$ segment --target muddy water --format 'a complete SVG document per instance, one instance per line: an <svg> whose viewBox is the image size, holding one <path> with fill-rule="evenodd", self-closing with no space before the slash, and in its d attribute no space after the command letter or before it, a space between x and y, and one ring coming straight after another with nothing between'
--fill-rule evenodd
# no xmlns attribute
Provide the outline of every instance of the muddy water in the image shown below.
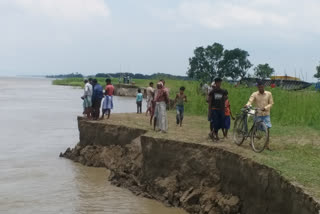
<svg viewBox="0 0 320 214"><path fill-rule="evenodd" d="M52 86L49 79L0 78L0 189L0 213L22 213L26 214L33 213L88 213L92 214L105 213L134 214L179 214L186 213L179 209L167 208L155 201L137 197L127 190L110 185L107 181L107 171L104 169L88 168L65 159L58 158L59 153L69 147L73 147L78 140L76 117L81 111L81 100L82 90L59 86ZM134 98L115 98L116 112L134 112L136 108Z"/></svg>

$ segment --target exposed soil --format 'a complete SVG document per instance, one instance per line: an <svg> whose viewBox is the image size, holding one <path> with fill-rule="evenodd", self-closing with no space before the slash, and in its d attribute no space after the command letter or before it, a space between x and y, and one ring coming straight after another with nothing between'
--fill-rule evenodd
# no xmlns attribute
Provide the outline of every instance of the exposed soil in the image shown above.
<svg viewBox="0 0 320 214"><path fill-rule="evenodd" d="M319 214L320 206L313 198L309 196L300 188L292 184L273 169L257 163L247 158L221 148L198 144L158 138L146 135L147 130L99 122L87 121L79 118L80 141L76 147L72 149L68 148L66 152L59 156L68 158L88 166L105 167L111 171L109 179L114 185L121 186L129 189L136 194L158 200L172 206L182 207L190 213L215 214L293 214Z"/></svg>

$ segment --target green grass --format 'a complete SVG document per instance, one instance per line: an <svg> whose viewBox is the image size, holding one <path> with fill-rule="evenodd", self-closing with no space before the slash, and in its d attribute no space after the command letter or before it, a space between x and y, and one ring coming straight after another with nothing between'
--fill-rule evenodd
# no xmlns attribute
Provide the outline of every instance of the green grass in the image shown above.
<svg viewBox="0 0 320 214"><path fill-rule="evenodd" d="M289 126L308 126L320 130L320 94L310 89L299 91L286 91L279 88L271 89L270 87L265 89L272 92L275 103L271 111L272 122L274 125ZM187 115L198 115L207 116L207 105L205 101L205 97L199 93L199 82L195 81L172 80L168 79L166 82L166 87L170 88L170 98L174 99L176 93L178 93L181 86L187 87L185 93L188 97L188 102L185 106L185 111ZM248 100L248 99L252 92L256 91L256 88L238 87L236 88L227 83L223 83L223 88L228 90L229 94L229 100L231 104L231 109L234 114L238 113ZM59 85L66 85L83 87L83 83L81 78L72 78L68 79L54 80L52 84ZM134 79L135 85L142 87L147 87L150 81L157 82L157 80L150 80ZM98 78L98 82L102 85L104 85L105 78ZM112 79L113 83L118 83L118 79Z"/></svg>

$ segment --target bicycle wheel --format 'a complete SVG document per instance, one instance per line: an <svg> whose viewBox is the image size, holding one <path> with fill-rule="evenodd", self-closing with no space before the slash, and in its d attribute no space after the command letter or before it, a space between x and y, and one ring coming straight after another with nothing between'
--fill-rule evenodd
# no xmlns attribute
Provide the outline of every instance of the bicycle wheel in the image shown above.
<svg viewBox="0 0 320 214"><path fill-rule="evenodd" d="M269 136L269 132L267 127L264 122L260 121L261 122L256 122L251 133L251 146L253 150L254 151L258 153L262 152L265 148L268 142Z"/></svg>
<svg viewBox="0 0 320 214"><path fill-rule="evenodd" d="M237 144L239 147L244 141L246 132L245 131L244 121L242 116L238 116L240 117L237 117L234 124L233 135L233 139L236 145Z"/></svg>

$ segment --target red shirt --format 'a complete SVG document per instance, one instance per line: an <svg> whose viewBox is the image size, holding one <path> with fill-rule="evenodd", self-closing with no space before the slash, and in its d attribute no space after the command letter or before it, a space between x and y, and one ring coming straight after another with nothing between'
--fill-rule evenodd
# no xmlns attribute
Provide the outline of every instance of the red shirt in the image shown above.
<svg viewBox="0 0 320 214"><path fill-rule="evenodd" d="M230 116L231 113L229 112L231 112L230 108L230 104L228 100L225 100L225 116Z"/></svg>
<svg viewBox="0 0 320 214"><path fill-rule="evenodd" d="M107 85L105 88L105 91L106 95L111 96L113 96L114 92L114 86L110 84L111 85Z"/></svg>
<svg viewBox="0 0 320 214"><path fill-rule="evenodd" d="M164 102L162 101L168 102L168 94L167 89L166 91L163 87L162 89L159 89L157 93L157 96L155 100L157 102Z"/></svg>

